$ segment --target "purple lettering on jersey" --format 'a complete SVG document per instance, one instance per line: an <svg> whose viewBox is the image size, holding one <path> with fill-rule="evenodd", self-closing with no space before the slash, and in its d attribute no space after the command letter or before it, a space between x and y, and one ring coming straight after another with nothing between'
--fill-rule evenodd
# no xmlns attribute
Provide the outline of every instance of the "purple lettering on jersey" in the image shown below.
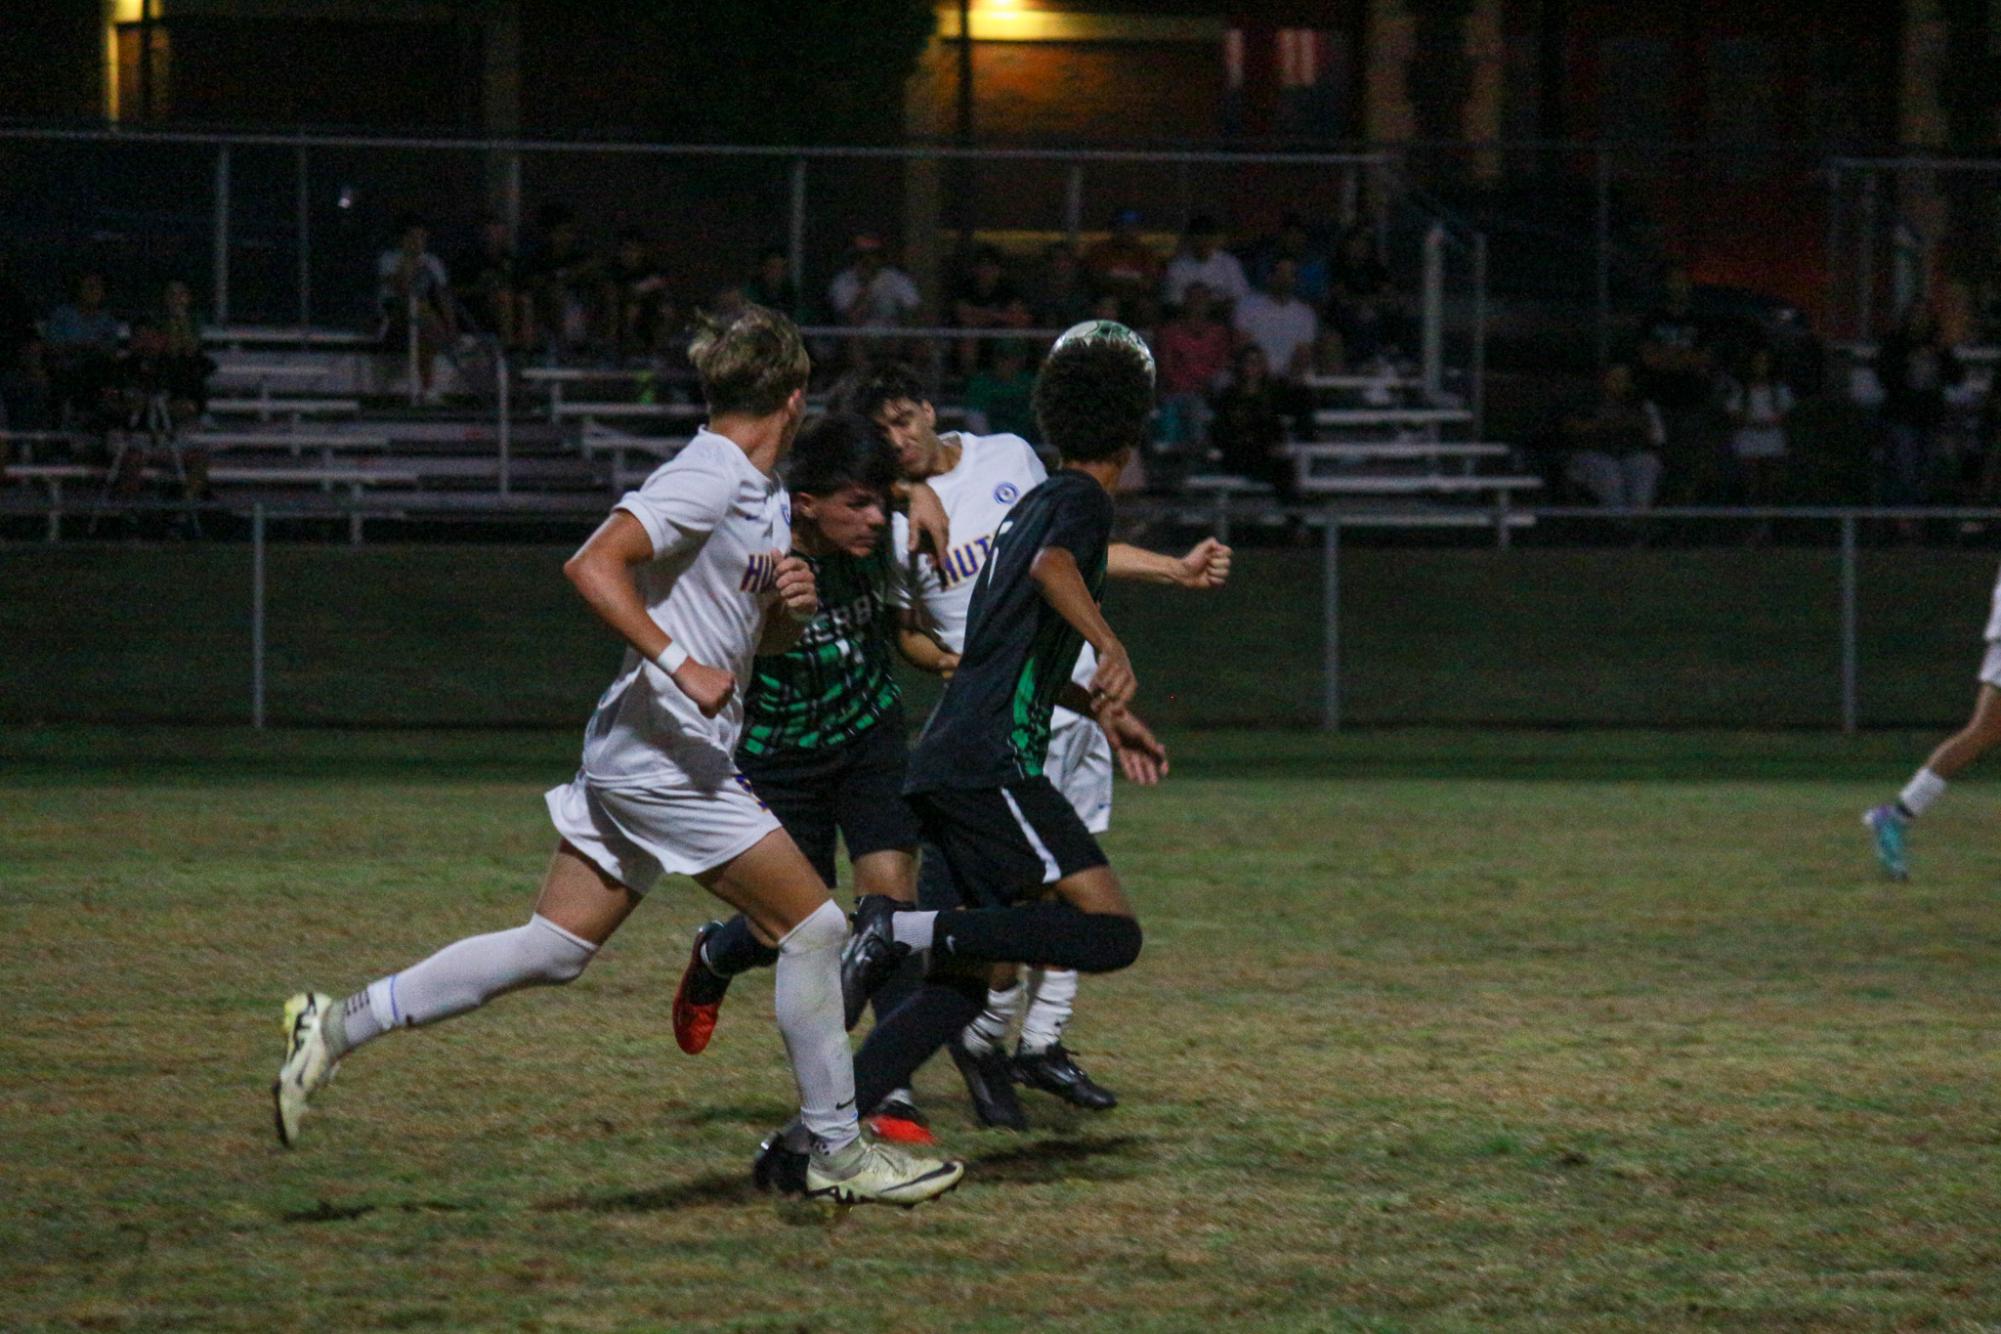
<svg viewBox="0 0 2001 1334"><path fill-rule="evenodd" d="M943 586L949 588L978 574L991 551L993 540L992 535L986 535L954 549L948 553L941 570Z"/></svg>
<svg viewBox="0 0 2001 1334"><path fill-rule="evenodd" d="M768 592L775 588L777 562L770 553L751 554L747 559L746 569L740 584L740 591L756 594Z"/></svg>

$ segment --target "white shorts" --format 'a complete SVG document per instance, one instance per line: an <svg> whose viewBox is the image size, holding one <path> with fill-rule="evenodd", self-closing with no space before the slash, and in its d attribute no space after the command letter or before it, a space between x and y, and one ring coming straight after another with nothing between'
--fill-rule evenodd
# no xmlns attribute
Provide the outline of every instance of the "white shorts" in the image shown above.
<svg viewBox="0 0 2001 1334"><path fill-rule="evenodd" d="M609 789L590 784L581 776L544 794L550 817L560 835L607 874L636 893L646 893L662 874L693 875L724 865L781 827L777 820L741 779L716 788L660 787L645 789Z"/></svg>
<svg viewBox="0 0 2001 1334"><path fill-rule="evenodd" d="M1052 729L1044 773L1071 804L1089 832L1100 835L1109 829L1113 790L1113 757L1109 741L1097 723L1078 715L1062 716Z"/></svg>
<svg viewBox="0 0 2001 1334"><path fill-rule="evenodd" d="M1981 683L2001 689L2001 641L1990 641L1983 659L1978 679Z"/></svg>

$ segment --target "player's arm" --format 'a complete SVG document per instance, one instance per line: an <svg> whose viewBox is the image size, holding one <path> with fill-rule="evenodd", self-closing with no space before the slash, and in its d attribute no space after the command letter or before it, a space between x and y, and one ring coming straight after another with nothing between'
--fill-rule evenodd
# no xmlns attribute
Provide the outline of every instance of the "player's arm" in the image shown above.
<svg viewBox="0 0 2001 1334"><path fill-rule="evenodd" d="M1165 747L1136 715L1102 695L1095 696L1070 681L1059 694L1058 702L1062 707L1093 717L1105 734L1122 771L1129 781L1148 786L1155 784L1169 772L1168 755Z"/></svg>
<svg viewBox="0 0 2001 1334"><path fill-rule="evenodd" d="M950 651L932 632L920 624L914 614L907 613L897 632L897 648L904 660L916 669L948 679L958 667L959 655Z"/></svg>
<svg viewBox="0 0 2001 1334"><path fill-rule="evenodd" d="M909 530L908 551L913 555L921 552L935 567L941 567L944 555L950 548L949 521L940 498L927 483L898 480L892 487L892 499L905 510Z"/></svg>
<svg viewBox="0 0 2001 1334"><path fill-rule="evenodd" d="M784 654L797 645L804 631L818 613L817 586L811 566L796 555L784 555L777 562L775 610L782 614L767 614L757 649L759 655Z"/></svg>
<svg viewBox="0 0 2001 1334"><path fill-rule="evenodd" d="M1190 589L1213 589L1222 587L1228 580L1232 549L1213 537L1205 539L1180 558L1122 543L1110 544L1107 554L1107 576L1118 579L1168 584Z"/></svg>
<svg viewBox="0 0 2001 1334"><path fill-rule="evenodd" d="M707 718L719 713L736 686L733 672L704 664L680 651L661 661L674 645L650 615L636 585L634 570L654 559L654 546L646 530L633 514L623 509L614 511L564 564L564 573L593 612L645 658L661 667Z"/></svg>
<svg viewBox="0 0 2001 1334"><path fill-rule="evenodd" d="M1131 700L1138 686L1126 651L1105 620L1081 574L1073 554L1065 547L1047 546L1040 550L1029 568L1029 576L1046 602L1097 651L1099 662L1092 682L1091 695L1102 695L1119 705Z"/></svg>

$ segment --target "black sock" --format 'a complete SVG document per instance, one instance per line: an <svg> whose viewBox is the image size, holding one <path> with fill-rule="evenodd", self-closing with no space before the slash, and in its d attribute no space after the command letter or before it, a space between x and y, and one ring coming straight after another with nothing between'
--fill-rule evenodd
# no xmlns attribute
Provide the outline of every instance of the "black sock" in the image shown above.
<svg viewBox="0 0 2001 1334"><path fill-rule="evenodd" d="M738 913L710 936L704 947L704 959L711 971L722 977L733 977L750 969L774 966L779 956L779 949L763 944L757 940L746 917Z"/></svg>
<svg viewBox="0 0 2001 1334"><path fill-rule="evenodd" d="M913 951L891 977L880 986L870 999L876 1024L880 1024L916 993L924 980L926 957L923 951Z"/></svg>
<svg viewBox="0 0 2001 1334"><path fill-rule="evenodd" d="M856 1106L872 1112L890 1092L907 1086L918 1068L980 1013L985 1004L986 984L981 976L924 980L904 1003L876 1024L854 1058Z"/></svg>
<svg viewBox="0 0 2001 1334"><path fill-rule="evenodd" d="M1089 973L1116 971L1132 964L1141 950L1142 934L1136 919L1110 914L1086 914L1065 903L1050 902L995 909L941 911L936 918L933 950L944 956L995 962L1010 962L1071 969Z"/></svg>

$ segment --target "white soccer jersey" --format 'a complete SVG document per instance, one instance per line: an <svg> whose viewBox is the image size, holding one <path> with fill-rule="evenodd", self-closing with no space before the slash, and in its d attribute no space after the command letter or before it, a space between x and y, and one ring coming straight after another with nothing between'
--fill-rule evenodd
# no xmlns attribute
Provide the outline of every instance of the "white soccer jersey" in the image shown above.
<svg viewBox="0 0 2001 1334"><path fill-rule="evenodd" d="M616 504L644 525L656 558L637 570L637 586L653 620L668 636L704 665L733 671L740 686L718 717L709 720L664 672L629 648L619 674L600 699L586 730L582 771L589 782L609 788L691 785L711 789L733 780L737 768L732 756L743 722L742 687L749 681L754 651L774 599L777 562L791 543L789 498L782 483L759 472L737 444L704 428L677 455Z"/></svg>
<svg viewBox="0 0 2001 1334"><path fill-rule="evenodd" d="M2001 642L2001 577L1997 577L1997 581L1992 598L1990 617L1985 633L1985 638L1991 642Z"/></svg>
<svg viewBox="0 0 2001 1334"><path fill-rule="evenodd" d="M952 548L942 560L942 569L933 567L928 560L918 562L918 592L925 610L943 643L954 653L963 651L970 601L977 578L991 551L994 535L1002 519L1029 490L1045 481L1048 473L1034 451L1022 438L1010 434L976 437L961 433L950 438L962 449L960 461L952 470L926 479L940 499L949 521Z"/></svg>

